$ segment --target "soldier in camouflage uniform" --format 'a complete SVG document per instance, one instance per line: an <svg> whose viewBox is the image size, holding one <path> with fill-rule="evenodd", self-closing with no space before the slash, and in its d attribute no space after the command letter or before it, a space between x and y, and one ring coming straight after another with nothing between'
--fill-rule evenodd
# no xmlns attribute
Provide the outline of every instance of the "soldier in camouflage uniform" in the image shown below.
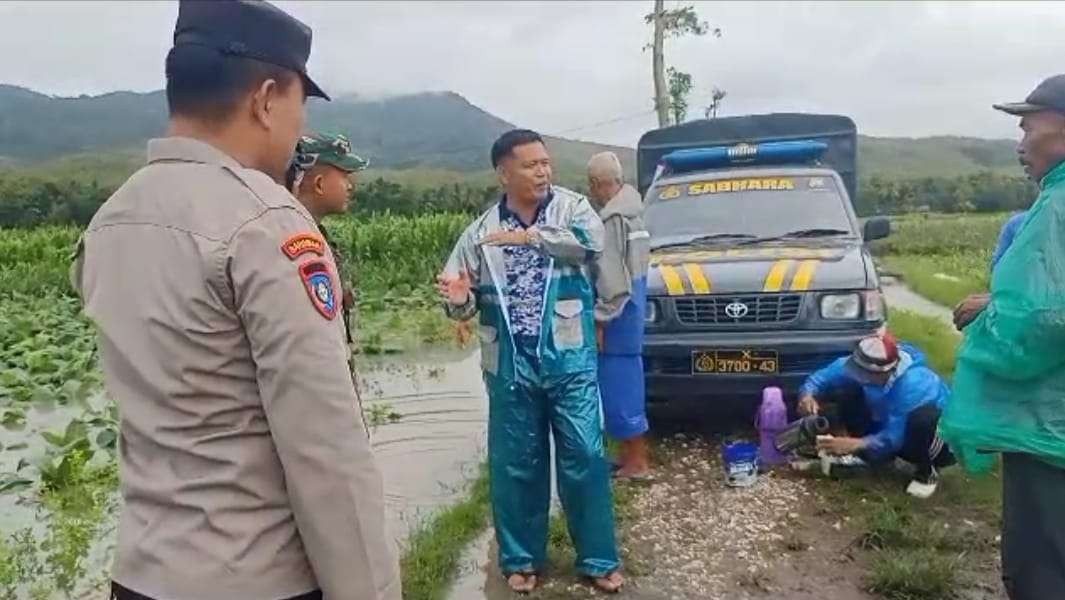
<svg viewBox="0 0 1065 600"><path fill-rule="evenodd" d="M344 256L344 251L335 243L322 223L324 216L347 213L349 199L354 188L354 174L366 168L369 162L353 153L348 139L344 135L324 134L304 136L299 140L294 157L286 176L285 185L313 216L336 259L342 286L342 309L348 344L352 344L351 317L354 306L354 279L349 258Z"/></svg>

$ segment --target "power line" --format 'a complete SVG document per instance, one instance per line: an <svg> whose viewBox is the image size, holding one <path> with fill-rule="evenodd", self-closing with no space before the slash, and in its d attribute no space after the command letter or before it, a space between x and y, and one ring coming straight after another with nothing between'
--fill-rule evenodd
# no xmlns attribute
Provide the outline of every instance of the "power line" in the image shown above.
<svg viewBox="0 0 1065 600"><path fill-rule="evenodd" d="M655 113L655 109L646 109L639 112L621 116L611 119L594 123L588 125L562 130L555 133L554 136L560 136L563 134L571 133L584 130L597 128L601 126L612 124L650 115Z"/></svg>
<svg viewBox="0 0 1065 600"><path fill-rule="evenodd" d="M591 129L602 126L633 119L654 113L654 109L646 109L637 113L632 113L605 120L562 130L549 135L553 137L559 137L565 134ZM482 143L477 145L466 145L434 150L431 154L443 154L458 153L486 149Z"/></svg>

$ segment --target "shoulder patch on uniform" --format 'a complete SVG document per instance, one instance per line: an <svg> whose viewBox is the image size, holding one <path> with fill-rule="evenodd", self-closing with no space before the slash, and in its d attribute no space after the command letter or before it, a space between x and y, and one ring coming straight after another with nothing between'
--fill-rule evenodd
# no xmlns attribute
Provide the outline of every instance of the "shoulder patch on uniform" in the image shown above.
<svg viewBox="0 0 1065 600"><path fill-rule="evenodd" d="M334 282L327 261L315 259L305 262L298 267L301 279L312 303L321 315L329 320L334 319L337 313L338 304Z"/></svg>
<svg viewBox="0 0 1065 600"><path fill-rule="evenodd" d="M302 232L294 235L287 239L281 246L281 250L289 259L294 260L300 256L309 253L313 253L323 257L325 253L325 243L321 236L308 232Z"/></svg>

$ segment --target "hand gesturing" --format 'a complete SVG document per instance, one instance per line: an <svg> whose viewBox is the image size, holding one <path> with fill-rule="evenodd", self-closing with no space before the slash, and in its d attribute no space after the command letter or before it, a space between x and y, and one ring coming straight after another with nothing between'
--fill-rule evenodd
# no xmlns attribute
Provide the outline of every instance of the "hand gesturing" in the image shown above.
<svg viewBox="0 0 1065 600"><path fill-rule="evenodd" d="M469 298L472 286L470 275L465 271L460 271L457 276L447 276L443 274L438 275L437 280L437 289L442 299L450 304L458 306L466 304Z"/></svg>

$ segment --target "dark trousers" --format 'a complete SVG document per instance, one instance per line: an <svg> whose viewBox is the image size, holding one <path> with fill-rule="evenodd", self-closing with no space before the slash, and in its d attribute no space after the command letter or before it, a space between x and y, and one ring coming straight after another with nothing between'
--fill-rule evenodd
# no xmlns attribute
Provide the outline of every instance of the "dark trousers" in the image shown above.
<svg viewBox="0 0 1065 600"><path fill-rule="evenodd" d="M153 598L138 593L123 587L117 583L112 582L110 599L115 600L154 600ZM323 596L321 591L308 592L308 593L293 597L283 600L322 600Z"/></svg>
<svg viewBox="0 0 1065 600"><path fill-rule="evenodd" d="M1048 464L1030 455L1022 454L1003 454L1003 520L1001 550L1003 583L1011 600L1065 600L1065 503L1065 470Z"/></svg>
<svg viewBox="0 0 1065 600"><path fill-rule="evenodd" d="M936 433L941 410L932 405L925 405L914 410L907 417L903 444L896 456L917 467L917 477L928 477L934 468L941 468L955 463L955 458L949 448ZM851 436L859 437L872 433L874 424L869 410L859 391L856 395L850 395L836 399L837 413L835 418L829 417L833 424L840 423L845 426ZM876 462L865 456L860 456L868 462ZM879 462L889 459L883 457Z"/></svg>

